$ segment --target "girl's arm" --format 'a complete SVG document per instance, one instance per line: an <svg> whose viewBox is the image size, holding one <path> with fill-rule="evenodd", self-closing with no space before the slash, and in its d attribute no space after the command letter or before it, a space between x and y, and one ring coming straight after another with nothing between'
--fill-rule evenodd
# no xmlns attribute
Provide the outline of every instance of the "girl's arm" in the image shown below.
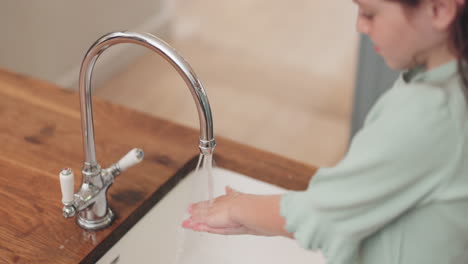
<svg viewBox="0 0 468 264"><path fill-rule="evenodd" d="M292 234L288 233L284 228L285 224L285 220L280 216L280 203L281 195L260 195L246 194L234 191L227 187L226 194L217 198L211 203L207 201L194 204L189 207L189 212L192 216L183 222L183 227L192 229L196 231L201 231L219 234L231 235L234 234L249 234L269 236L283 236L292 238Z"/></svg>

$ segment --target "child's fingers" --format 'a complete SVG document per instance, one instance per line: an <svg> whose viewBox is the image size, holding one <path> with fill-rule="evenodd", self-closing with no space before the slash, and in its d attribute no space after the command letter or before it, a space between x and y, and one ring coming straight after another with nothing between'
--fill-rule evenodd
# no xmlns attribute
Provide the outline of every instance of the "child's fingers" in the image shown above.
<svg viewBox="0 0 468 264"><path fill-rule="evenodd" d="M226 194L230 194L235 191L229 186L225 186L225 190Z"/></svg>
<svg viewBox="0 0 468 264"><path fill-rule="evenodd" d="M185 228L189 228L189 229L193 228L195 224L192 220L191 218L187 219L182 222L182 227Z"/></svg>
<svg viewBox="0 0 468 264"><path fill-rule="evenodd" d="M198 231L207 232L219 234L238 234L245 233L244 228L245 230L245 228L239 225L238 226L222 227L212 227L205 223L200 223L195 221L194 222L192 218L189 218L182 222L182 227L184 228L191 229L195 231Z"/></svg>
<svg viewBox="0 0 468 264"><path fill-rule="evenodd" d="M206 221L206 218L209 212L210 206L209 202L205 201L206 202L202 202L191 205L189 208L192 220L196 222L202 222Z"/></svg>
<svg viewBox="0 0 468 264"><path fill-rule="evenodd" d="M193 231L206 232L215 234L226 235L235 235L244 234L248 233L248 230L243 226L230 227L222 228L216 228L203 224L198 224L193 227Z"/></svg>
<svg viewBox="0 0 468 264"><path fill-rule="evenodd" d="M240 192L236 190L229 186L225 186L225 191L227 195L232 194L236 194L240 193Z"/></svg>

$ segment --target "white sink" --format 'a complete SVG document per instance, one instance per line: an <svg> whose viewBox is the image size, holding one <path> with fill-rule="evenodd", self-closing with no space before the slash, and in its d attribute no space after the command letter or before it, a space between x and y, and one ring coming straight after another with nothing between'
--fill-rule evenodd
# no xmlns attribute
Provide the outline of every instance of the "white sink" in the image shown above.
<svg viewBox="0 0 468 264"><path fill-rule="evenodd" d="M300 248L294 240L281 237L259 237L247 235L233 236L225 236L196 232L182 228L181 223L187 216L186 209L189 203L202 199L206 199L203 194L207 192L207 182L197 178L201 176L192 172L178 184L160 201L99 260L98 264L136 263L141 264L151 263L172 264L225 264L232 263L255 264L282 264L286 263L297 264L325 264L322 254L308 251ZM217 196L224 193L224 187L228 185L239 191L260 194L270 194L285 193L284 189L254 179L235 172L219 168L213 168L214 180L214 195Z"/></svg>

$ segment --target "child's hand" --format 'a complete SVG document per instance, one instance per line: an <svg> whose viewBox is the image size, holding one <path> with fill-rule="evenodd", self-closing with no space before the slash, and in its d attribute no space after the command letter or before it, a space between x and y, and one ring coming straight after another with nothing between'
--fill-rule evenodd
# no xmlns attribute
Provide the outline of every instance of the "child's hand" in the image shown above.
<svg viewBox="0 0 468 264"><path fill-rule="evenodd" d="M210 201L204 201L191 205L188 210L191 215L188 219L183 222L182 226L193 230L226 235L243 234L247 234L269 236L282 236L291 237L293 236L284 229L285 221L280 215L280 203L281 195L259 195L240 193L226 186L226 194L218 197L210 204Z"/></svg>
<svg viewBox="0 0 468 264"><path fill-rule="evenodd" d="M242 193L235 191L228 187L226 187L226 194L218 197L210 204L210 201L204 201L190 205L188 210L191 215L189 219L185 220L182 224L183 228L188 228L196 231L200 231L218 234L232 235L233 234L244 234L251 233L251 231L241 223L234 219L232 213L232 209Z"/></svg>

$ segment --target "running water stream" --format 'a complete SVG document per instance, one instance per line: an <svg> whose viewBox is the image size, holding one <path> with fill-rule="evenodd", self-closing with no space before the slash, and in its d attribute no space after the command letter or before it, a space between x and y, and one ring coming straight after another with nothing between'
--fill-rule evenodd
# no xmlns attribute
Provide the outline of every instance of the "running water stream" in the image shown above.
<svg viewBox="0 0 468 264"><path fill-rule="evenodd" d="M214 182L212 170L213 168L213 159L212 154L204 154L200 153L196 168L191 180L192 185L190 197L187 206L188 209L188 204L205 200L209 201L208 206L212 204L214 199L213 195L214 191ZM186 229L180 227L177 252L175 258L174 264L181 264L185 263L183 260L183 252L188 240L194 237L205 235L204 234L186 230ZM188 217L188 211L180 221L181 222Z"/></svg>

